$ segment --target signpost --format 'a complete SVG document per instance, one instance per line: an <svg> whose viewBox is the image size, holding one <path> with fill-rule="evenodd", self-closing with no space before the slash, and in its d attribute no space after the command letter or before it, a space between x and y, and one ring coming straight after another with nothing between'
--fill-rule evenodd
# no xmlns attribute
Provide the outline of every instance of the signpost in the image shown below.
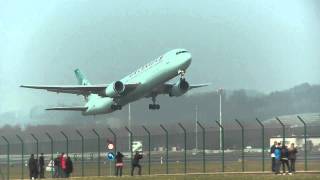
<svg viewBox="0 0 320 180"><path fill-rule="evenodd" d="M107 147L106 145L107 149L106 157L109 161L109 173L111 176L111 161L115 160L115 151L114 153L115 146L112 141L108 140L107 141Z"/></svg>

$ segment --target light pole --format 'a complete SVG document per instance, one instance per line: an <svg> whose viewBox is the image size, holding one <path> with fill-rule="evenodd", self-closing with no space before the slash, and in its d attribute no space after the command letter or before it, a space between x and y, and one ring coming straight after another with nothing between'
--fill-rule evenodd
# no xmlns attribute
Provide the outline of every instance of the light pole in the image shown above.
<svg viewBox="0 0 320 180"><path fill-rule="evenodd" d="M128 126L131 131L131 105L129 102L128 107ZM130 133L128 134L129 138L129 150L130 152L132 147L131 146L131 138Z"/></svg>
<svg viewBox="0 0 320 180"><path fill-rule="evenodd" d="M219 99L219 122L222 126L222 97L223 89L221 88L218 89ZM222 149L222 129L220 126L219 132L220 142L219 140L220 144L220 152Z"/></svg>
<svg viewBox="0 0 320 180"><path fill-rule="evenodd" d="M196 149L195 147L196 150L196 154L198 150L198 105L196 105L195 108L195 123L196 137L195 135Z"/></svg>

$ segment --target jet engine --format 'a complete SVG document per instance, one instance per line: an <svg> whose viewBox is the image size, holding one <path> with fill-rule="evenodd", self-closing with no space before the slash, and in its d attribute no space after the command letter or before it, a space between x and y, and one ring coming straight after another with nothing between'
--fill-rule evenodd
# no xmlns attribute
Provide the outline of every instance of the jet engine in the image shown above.
<svg viewBox="0 0 320 180"><path fill-rule="evenodd" d="M174 96L177 97L182 95L186 93L189 89L189 83L184 79L180 79L171 89L169 95L170 97Z"/></svg>
<svg viewBox="0 0 320 180"><path fill-rule="evenodd" d="M125 85L120 81L116 81L114 82L107 86L107 87L101 94L101 96L108 97L117 97L121 95L121 93L123 93L125 89Z"/></svg>

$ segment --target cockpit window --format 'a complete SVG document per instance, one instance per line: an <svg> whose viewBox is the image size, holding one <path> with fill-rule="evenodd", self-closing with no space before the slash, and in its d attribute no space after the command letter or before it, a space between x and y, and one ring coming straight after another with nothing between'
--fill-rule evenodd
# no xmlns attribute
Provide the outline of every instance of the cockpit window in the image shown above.
<svg viewBox="0 0 320 180"><path fill-rule="evenodd" d="M185 50L183 50L181 51L176 52L176 55L178 55L182 53L189 52Z"/></svg>

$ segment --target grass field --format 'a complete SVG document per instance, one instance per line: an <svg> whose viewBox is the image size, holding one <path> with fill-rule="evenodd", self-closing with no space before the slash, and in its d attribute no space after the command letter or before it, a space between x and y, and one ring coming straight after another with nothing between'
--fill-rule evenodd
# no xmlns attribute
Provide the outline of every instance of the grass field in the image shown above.
<svg viewBox="0 0 320 180"><path fill-rule="evenodd" d="M174 175L144 176L133 176L135 177L124 176L120 178L118 177L91 177L77 178L73 178L71 179L80 180L113 180L117 179L126 180L150 180L148 179L157 180L209 180L207 179L214 180L221 180L219 179L228 180L253 180L257 179L262 180L271 180L275 179L280 180L315 180L320 179L320 174L296 174L291 176L287 175L285 176L281 175L277 175L269 174L271 175L261 174L228 174L224 175L218 174L213 174L195 175L190 174L186 175Z"/></svg>
<svg viewBox="0 0 320 180"><path fill-rule="evenodd" d="M260 177L266 179L271 179L276 177L273 175L264 175L260 174L258 175L196 175L178 176L174 175L170 176L145 176L133 178L134 179L168 179L206 179L208 178L219 179L223 178L228 179L232 179L236 178L241 179L253 179L256 177ZM93 163L85 163L84 175L88 177L83 179L113 179L112 177L108 178L95 178L98 174L97 164ZM184 173L184 163L169 163L169 174L180 174ZM257 172L261 171L261 162L257 161L246 161L245 166L245 171L249 171L251 172L255 171ZM203 169L202 168L202 162L193 162L187 164L187 173L201 173ZM225 164L225 172L241 172L241 163L237 162L229 162ZM208 162L206 165L206 173L214 173L221 172L221 163ZM105 164L101 163L100 172L100 176L114 176L113 165L110 170L109 164ZM19 179L21 176L21 166L15 165L10 168L10 179ZM151 174L166 174L166 166L158 164L152 164L151 169ZM290 179L311 179L320 178L319 175L298 175L290 176ZM74 168L74 172L72 176L77 177L81 176L81 168L80 163L76 162ZM316 161L307 163L309 164L309 170L319 170L320 162ZM147 163L142 163L143 170L142 171L143 175L148 175L148 168ZM130 165L126 165L123 172L124 175L129 175ZM298 161L297 166L297 170L303 170L303 163ZM26 166L24 169L24 176L26 180L28 177L28 173ZM3 174L6 174L6 167L1 165L1 170ZM269 171L270 167L270 163L268 161L266 164L266 171ZM46 171L46 177L51 177L50 173ZM289 176L284 176L285 178L289 178Z"/></svg>

